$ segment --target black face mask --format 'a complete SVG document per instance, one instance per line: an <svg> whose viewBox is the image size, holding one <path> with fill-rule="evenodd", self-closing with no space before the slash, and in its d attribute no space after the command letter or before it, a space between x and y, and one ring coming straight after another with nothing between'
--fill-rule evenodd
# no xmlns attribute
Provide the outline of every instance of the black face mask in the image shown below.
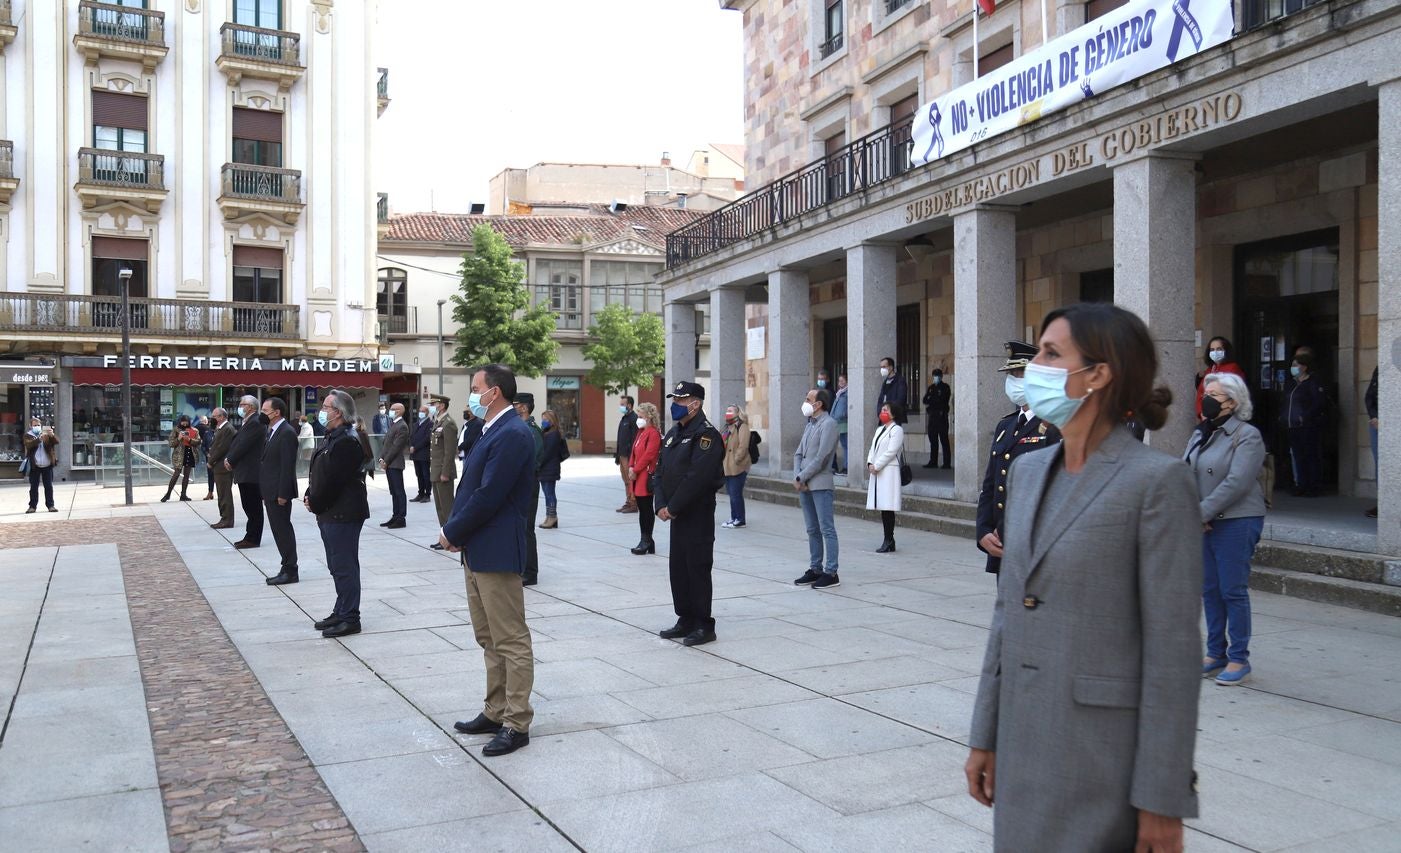
<svg viewBox="0 0 1401 853"><path fill-rule="evenodd" d="M1206 419L1214 421L1220 417L1222 413L1222 402L1215 398L1208 395L1202 397L1202 413Z"/></svg>

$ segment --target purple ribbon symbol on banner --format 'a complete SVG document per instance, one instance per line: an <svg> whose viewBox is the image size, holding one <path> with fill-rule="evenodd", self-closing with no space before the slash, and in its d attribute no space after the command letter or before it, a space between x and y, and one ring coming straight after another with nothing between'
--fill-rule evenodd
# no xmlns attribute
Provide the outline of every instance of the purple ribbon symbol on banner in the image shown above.
<svg viewBox="0 0 1401 853"><path fill-rule="evenodd" d="M1175 18L1166 53L1169 60L1173 62L1177 60L1181 44L1182 33L1186 32L1193 42L1196 51L1200 51L1203 39L1200 25L1188 9L1191 0L1174 0L1172 7Z"/></svg>
<svg viewBox="0 0 1401 853"><path fill-rule="evenodd" d="M944 144L939 125L941 121L941 114L936 103L931 103L928 114L928 122L931 127L932 134L930 143L923 158L926 163L930 161L937 146L937 153L934 157L941 158L944 150Z"/></svg>

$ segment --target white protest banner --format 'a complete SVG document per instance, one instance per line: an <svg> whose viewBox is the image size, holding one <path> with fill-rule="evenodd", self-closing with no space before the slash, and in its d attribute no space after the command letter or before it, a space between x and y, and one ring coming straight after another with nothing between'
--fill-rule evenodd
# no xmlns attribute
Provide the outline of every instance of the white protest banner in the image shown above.
<svg viewBox="0 0 1401 853"><path fill-rule="evenodd" d="M1009 131L1229 40L1233 33L1233 6L1231 0L1135 0L919 108L914 125L911 164L916 167L940 159L992 136Z"/></svg>

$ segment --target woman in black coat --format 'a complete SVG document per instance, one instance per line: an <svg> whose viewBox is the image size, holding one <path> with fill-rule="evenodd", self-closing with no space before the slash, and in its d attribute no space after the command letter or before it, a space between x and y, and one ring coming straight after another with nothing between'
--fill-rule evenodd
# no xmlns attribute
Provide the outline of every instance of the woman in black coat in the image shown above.
<svg viewBox="0 0 1401 853"><path fill-rule="evenodd" d="M317 420L328 430L312 457L303 505L316 516L326 554L327 565L335 583L337 598L333 614L314 624L324 637L337 637L359 633L361 629L359 609L361 591L358 546L363 523L370 516L363 474L364 451L353 427L355 417L354 400L345 391L331 391L324 399Z"/></svg>
<svg viewBox="0 0 1401 853"><path fill-rule="evenodd" d="M541 413L541 423L543 442L543 456L538 478L545 498L546 508L546 519L538 526L543 529L558 528L557 511L556 484L561 477L561 463L570 456L567 443L562 433L556 414L550 410L546 410Z"/></svg>

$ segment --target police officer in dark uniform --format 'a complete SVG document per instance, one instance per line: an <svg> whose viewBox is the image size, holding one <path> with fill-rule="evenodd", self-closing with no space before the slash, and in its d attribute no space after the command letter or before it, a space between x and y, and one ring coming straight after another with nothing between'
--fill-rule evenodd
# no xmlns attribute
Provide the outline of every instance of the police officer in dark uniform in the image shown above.
<svg viewBox="0 0 1401 853"><path fill-rule="evenodd" d="M673 627L658 632L663 639L682 639L687 647L715 641L715 622L711 615L713 548L714 544L716 492L723 482L724 447L721 435L703 414L704 389L696 383L681 381L667 397L673 400L670 412L674 424L663 440L656 474L655 509L658 519L672 523L669 558L670 580L674 607L678 620Z"/></svg>
<svg viewBox="0 0 1401 853"><path fill-rule="evenodd" d="M1039 351L1036 346L1020 341L1009 341L1004 345L1009 356L1000 371L1007 374L1005 385L1006 395L1018 409L1000 420L994 430L991 453L978 501L975 538L979 549L988 555L986 571L996 574L1000 571L1007 476L1013 460L1021 455L1054 445L1062 439L1055 425L1040 420L1027 406L1023 383L1025 368Z"/></svg>

